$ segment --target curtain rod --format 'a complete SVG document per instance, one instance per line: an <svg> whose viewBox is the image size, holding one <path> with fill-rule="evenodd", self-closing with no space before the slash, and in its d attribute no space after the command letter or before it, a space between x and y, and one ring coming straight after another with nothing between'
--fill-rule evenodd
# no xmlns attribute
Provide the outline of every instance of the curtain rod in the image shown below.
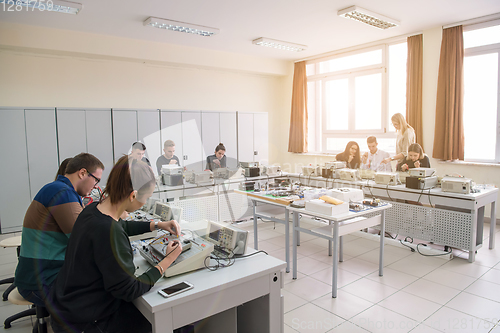
<svg viewBox="0 0 500 333"><path fill-rule="evenodd" d="M469 25L491 21L498 19L500 19L500 13L497 13L493 14L476 18L462 21L451 24L449 24L445 26L443 26L443 29L445 29L461 25Z"/></svg>
<svg viewBox="0 0 500 333"><path fill-rule="evenodd" d="M362 48L379 45L385 43L397 40L402 38L406 38L417 35L422 34L421 30L420 32L411 33L397 36L381 40L375 41L346 48L328 52L317 55L312 56L294 61L294 63L305 61L313 60L326 57L344 53L356 50Z"/></svg>

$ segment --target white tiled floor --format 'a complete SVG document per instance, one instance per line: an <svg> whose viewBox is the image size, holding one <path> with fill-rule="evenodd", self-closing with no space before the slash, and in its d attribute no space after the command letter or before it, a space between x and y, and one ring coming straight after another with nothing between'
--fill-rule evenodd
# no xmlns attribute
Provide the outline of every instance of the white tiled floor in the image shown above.
<svg viewBox="0 0 500 333"><path fill-rule="evenodd" d="M475 263L470 263L466 260L467 254L455 251L456 258L449 260L422 256L400 247L385 245L384 277L378 277L378 242L364 238L348 235L344 237L344 262L339 265L338 298L331 298L332 258L327 255L327 241L304 236L298 252L298 279L293 281L291 273L285 274L285 285L282 293L285 299L285 333L308 332L401 332L424 333L449 332L485 332L500 333L500 244L495 250L488 250L488 238L484 238L484 246L478 252ZM259 223L259 248L284 261L284 228L279 225L274 229L274 223ZM13 275L16 263L15 249L0 249L0 279ZM1 327L0 332L31 332L31 318L13 323L12 328L5 330ZM0 301L0 318L3 319L26 308ZM244 225L250 231L249 245L253 244L252 224ZM496 245L500 243L500 230L497 226ZM483 233L488 237L489 224ZM0 294L7 286L0 285ZM13 235L0 235L0 239Z"/></svg>
<svg viewBox="0 0 500 333"><path fill-rule="evenodd" d="M344 262L339 264L338 281L339 292L335 300L331 296L332 258L327 255L327 244L326 240L303 237L298 253L298 279L293 281L289 272L285 277L285 286L282 292L285 299L285 333L296 332L404 332L420 333L449 332L485 332L500 333L500 248L488 250L489 225L485 225L484 246L478 252L475 263L469 263L465 252L454 250L455 259L449 260L423 256L401 247L385 245L384 277L378 276L378 242L361 237L350 235L344 236ZM259 240L262 229L266 241L259 241L259 249L270 249L269 254L284 260L284 242L283 229L279 226L274 230L274 223L259 223ZM496 227L496 244L500 244L500 228ZM279 237L269 238L269 231L282 233ZM253 230L250 224L248 228L253 245Z"/></svg>

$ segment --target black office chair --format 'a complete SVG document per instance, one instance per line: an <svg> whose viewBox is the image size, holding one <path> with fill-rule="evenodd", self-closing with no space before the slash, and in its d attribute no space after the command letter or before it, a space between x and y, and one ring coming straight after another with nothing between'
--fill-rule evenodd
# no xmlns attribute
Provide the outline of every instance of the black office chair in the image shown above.
<svg viewBox="0 0 500 333"><path fill-rule="evenodd" d="M45 319L50 315L45 307L37 306L23 298L15 287L9 294L8 299L11 303L19 305L31 305L31 308L18 313L7 318L4 322L4 328L7 329L11 327L11 323L16 320L25 317L36 315L36 322L33 328L32 333L47 333L47 324Z"/></svg>
<svg viewBox="0 0 500 333"><path fill-rule="evenodd" d="M16 247L17 255L18 258L20 254L21 236L14 236L0 241L0 247L5 247L3 248L12 247ZM9 293L15 288L14 284L14 277L4 279L0 280L0 285L3 284L10 284L10 285L4 292L2 297L3 301L7 301Z"/></svg>

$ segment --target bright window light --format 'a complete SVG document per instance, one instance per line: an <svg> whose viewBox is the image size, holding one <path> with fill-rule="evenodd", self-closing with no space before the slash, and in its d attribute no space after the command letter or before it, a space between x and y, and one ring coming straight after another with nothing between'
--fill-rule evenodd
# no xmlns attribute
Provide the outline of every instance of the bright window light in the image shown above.
<svg viewBox="0 0 500 333"><path fill-rule="evenodd" d="M325 82L325 95L326 119L326 130L348 130L349 102L349 83L347 78L344 79L332 80Z"/></svg>
<svg viewBox="0 0 500 333"><path fill-rule="evenodd" d="M500 25L495 25L497 26L493 26L485 28L468 31L463 32L464 48L468 48L475 47L500 43Z"/></svg>
<svg viewBox="0 0 500 333"><path fill-rule="evenodd" d="M390 118L396 113L406 114L406 80L407 46L407 42L404 43L395 44L389 46L388 69L389 90L388 99L388 123L386 126L388 132L395 132L395 128L391 125Z"/></svg>
<svg viewBox="0 0 500 333"><path fill-rule="evenodd" d="M464 150L465 160L495 161L495 157L497 137L497 128L498 62L498 53L492 53L465 57L464 62L464 141L465 145Z"/></svg>
<svg viewBox="0 0 500 333"><path fill-rule="evenodd" d="M383 63L382 62L382 49L372 51L341 57L335 58L324 62L320 62L319 70L320 74L339 71L379 64Z"/></svg>
<svg viewBox="0 0 500 333"><path fill-rule="evenodd" d="M376 74L360 76L355 77L355 129L358 130L381 129L382 102L382 76L381 72Z"/></svg>

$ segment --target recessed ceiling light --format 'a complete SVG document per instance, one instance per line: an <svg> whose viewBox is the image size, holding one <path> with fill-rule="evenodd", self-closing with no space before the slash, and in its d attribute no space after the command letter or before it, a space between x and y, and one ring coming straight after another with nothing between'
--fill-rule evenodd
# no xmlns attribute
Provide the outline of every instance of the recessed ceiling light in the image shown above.
<svg viewBox="0 0 500 333"><path fill-rule="evenodd" d="M144 25L173 31L195 34L203 36L212 36L219 33L220 31L219 29L202 26L192 24L153 17L150 17L144 21Z"/></svg>
<svg viewBox="0 0 500 333"><path fill-rule="evenodd" d="M307 46L305 45L291 43L277 40L266 38L261 37L252 41L252 43L256 45L270 47L283 50L298 52L303 51L307 49Z"/></svg>
<svg viewBox="0 0 500 333"><path fill-rule="evenodd" d="M50 0L46 1L40 0L0 0L0 4L4 2L4 9L9 6L15 6L11 9L17 11L48 11L64 13L73 14L78 14L82 10L83 6L82 4L74 2L62 0ZM18 10L17 6L27 7L25 10Z"/></svg>
<svg viewBox="0 0 500 333"><path fill-rule="evenodd" d="M340 16L358 21L380 29L386 29L398 26L400 25L400 21L378 14L357 6L352 6L339 11L338 12L338 16Z"/></svg>

